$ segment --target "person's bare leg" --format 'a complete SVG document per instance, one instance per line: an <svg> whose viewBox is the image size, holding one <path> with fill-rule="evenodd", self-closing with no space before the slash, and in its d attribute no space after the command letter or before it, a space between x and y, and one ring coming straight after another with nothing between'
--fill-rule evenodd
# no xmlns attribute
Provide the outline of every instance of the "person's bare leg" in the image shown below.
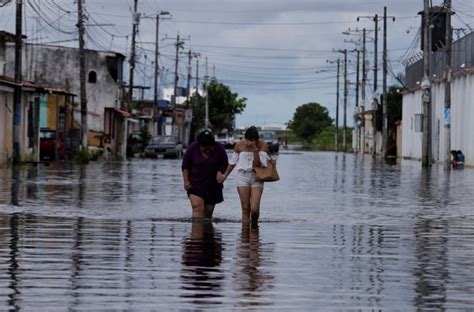
<svg viewBox="0 0 474 312"><path fill-rule="evenodd" d="M215 207L215 204L205 204L205 206L204 217L207 218L211 219L213 215L213 211Z"/></svg>
<svg viewBox="0 0 474 312"><path fill-rule="evenodd" d="M205 216L205 204L203 199L202 198L192 194L191 195L190 193L189 198L192 208L192 218L195 219L204 218Z"/></svg>
<svg viewBox="0 0 474 312"><path fill-rule="evenodd" d="M259 218L260 204L263 191L263 188L257 187L252 187L251 189L250 202L250 218L252 222L253 223L257 223Z"/></svg>
<svg viewBox="0 0 474 312"><path fill-rule="evenodd" d="M251 191L249 187L237 187L238 193L240 198L242 211L242 222L250 222L250 191Z"/></svg>

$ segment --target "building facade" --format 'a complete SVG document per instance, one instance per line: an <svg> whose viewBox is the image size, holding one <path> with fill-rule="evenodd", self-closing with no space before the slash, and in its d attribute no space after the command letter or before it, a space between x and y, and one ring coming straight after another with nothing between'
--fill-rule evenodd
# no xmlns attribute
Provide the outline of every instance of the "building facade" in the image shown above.
<svg viewBox="0 0 474 312"><path fill-rule="evenodd" d="M123 62L126 57L119 53L105 51L85 50L86 68L87 116L89 146L102 147L108 147L113 154L124 155L125 148L121 148L126 142L126 133L113 137L106 137L106 133L111 133L110 129L105 128L111 122L105 122L105 109L118 109L117 122L126 124L119 128L127 130L127 117L120 113L123 86ZM79 64L79 49L67 47L24 43L22 51L23 56L22 63L22 73L24 80L34 81L38 85L64 90L73 94L80 95ZM4 62L0 61L3 70L3 74L12 76L14 72L14 42L6 42L0 49L0 56L3 55ZM76 97L73 106L73 117L72 124L73 128L80 129L81 122L80 105L80 97Z"/></svg>
<svg viewBox="0 0 474 312"><path fill-rule="evenodd" d="M431 54L430 69L432 82L431 87L431 104L430 129L431 137L430 142L431 157L434 162L441 162L449 160L450 155L446 152L445 131L445 123L450 119L451 129L451 150L461 150L465 155L467 165L474 166L474 141L471 136L474 130L474 73L474 32L453 43L452 54L451 104L450 112L444 110L445 82L443 78L445 65L445 53L443 49ZM423 74L422 60L418 60L406 67L406 90L403 95L402 148L402 157L412 159L421 159L422 154L423 120L423 113L422 92L420 85Z"/></svg>

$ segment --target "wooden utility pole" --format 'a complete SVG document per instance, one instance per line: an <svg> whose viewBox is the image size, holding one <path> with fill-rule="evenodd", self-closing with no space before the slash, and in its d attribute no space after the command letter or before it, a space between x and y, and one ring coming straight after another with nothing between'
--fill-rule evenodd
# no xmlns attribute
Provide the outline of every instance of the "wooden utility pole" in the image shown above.
<svg viewBox="0 0 474 312"><path fill-rule="evenodd" d="M22 0L16 0L16 23L15 46L15 57L14 72L15 83L14 94L13 117L13 131L12 135L13 149L13 164L16 165L21 162L20 143L20 133L22 118L22 95L21 97L22 90L21 86L22 80L22 72L21 74L22 66L22 7L23 5Z"/></svg>
<svg viewBox="0 0 474 312"><path fill-rule="evenodd" d="M451 13L452 15L451 6L451 0L445 0L444 6L446 9L446 40L445 63L445 87L444 110L444 121L445 143L445 156L446 158L445 165L447 169L451 169L451 163L450 161L451 157L450 153L451 149L451 128L450 119L451 97L451 89L452 67L452 36Z"/></svg>
<svg viewBox="0 0 474 312"><path fill-rule="evenodd" d="M77 25L79 33L79 50L80 84L80 95L81 117L81 144L83 150L87 150L88 146L88 133L87 110L88 112L87 104L86 81L86 75L85 50L84 35L85 31L84 26L83 3L83 0L77 0L78 12L78 25Z"/></svg>
<svg viewBox="0 0 474 312"><path fill-rule="evenodd" d="M129 75L129 87L128 102L123 108L128 109L132 104L133 99L134 71L135 67L136 49L136 36L138 28L139 22L139 14L137 13L138 5L138 0L134 0L133 24L132 31L131 54L129 64L130 62Z"/></svg>
<svg viewBox="0 0 474 312"><path fill-rule="evenodd" d="M362 56L362 96L362 102L360 106L361 116L362 114L361 129L360 138L361 144L361 148L360 152L361 152L363 156L365 153L365 116L366 94L366 30L364 27L363 31L363 35Z"/></svg>
<svg viewBox="0 0 474 312"><path fill-rule="evenodd" d="M430 148L430 134L431 96L431 83L429 67L430 44L429 40L430 34L430 23L429 0L424 0L423 29L424 33L423 52L423 68L424 74L423 79L421 85L423 92L422 98L423 102L423 126L422 153L422 167L428 167L431 165Z"/></svg>

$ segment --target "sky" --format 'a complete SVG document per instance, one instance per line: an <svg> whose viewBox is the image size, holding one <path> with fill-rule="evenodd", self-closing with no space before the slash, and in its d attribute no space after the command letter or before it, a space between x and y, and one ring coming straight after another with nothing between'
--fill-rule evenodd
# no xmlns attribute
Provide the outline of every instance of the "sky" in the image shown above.
<svg viewBox="0 0 474 312"><path fill-rule="evenodd" d="M371 98L373 91L374 44L371 39L374 35L374 21L366 17L376 15L383 16L383 8L387 5L388 17L396 17L387 21L387 39L389 69L389 84L395 83L394 76L404 72L403 61L419 52L420 45L419 38L420 18L417 13L423 9L423 0L191 0L138 0L138 11L141 16L137 41L137 52L138 62L135 83L153 87L156 14L161 11L168 11L171 16L162 16L159 23L160 67L160 88L169 88L173 85L176 37L184 38L184 44L179 57L179 86L186 86L188 51L199 53L199 79L205 74L207 61L208 74L230 87L232 91L247 99L247 106L244 112L237 116L237 126L263 125L269 123L284 124L291 120L297 107L310 102L316 102L327 108L333 119L336 113L336 59L343 59L343 54L336 51L343 49L354 50L360 42L362 28L370 30L367 34L368 83L367 88L367 99ZM87 37L86 48L101 50L110 50L130 56L131 43L133 0L85 0ZM24 28L29 42L71 46L77 46L77 6L75 0L24 0ZM471 24L474 28L474 2L470 0L453 0L453 8L457 13L453 18L454 27L469 30ZM355 105L356 53L349 53L347 66L349 85L347 118L350 126ZM0 8L0 29L13 32L15 28L14 2ZM382 54L383 22L379 21L378 86L382 86ZM196 58L192 58L192 85L196 84ZM341 76L340 123L343 111L342 80ZM145 93L146 98L152 99L154 94L150 91ZM124 67L125 76L128 77L128 62ZM440 5L442 0L432 0L433 5ZM350 28L350 35L342 34Z"/></svg>

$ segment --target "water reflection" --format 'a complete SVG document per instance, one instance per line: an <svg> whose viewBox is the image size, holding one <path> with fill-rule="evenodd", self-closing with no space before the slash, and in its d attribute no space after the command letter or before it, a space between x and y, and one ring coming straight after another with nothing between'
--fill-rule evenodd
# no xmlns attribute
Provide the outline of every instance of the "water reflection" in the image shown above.
<svg viewBox="0 0 474 312"><path fill-rule="evenodd" d="M181 276L182 282L182 287L185 291L181 297L192 298L192 303L220 303L216 299L222 296L222 290L224 277L220 267L223 248L221 234L215 230L212 222L193 222L191 228L191 232L188 238L183 241L183 250Z"/></svg>
<svg viewBox="0 0 474 312"><path fill-rule="evenodd" d="M236 289L240 294L239 304L244 307L258 305L271 304L260 299L262 292L273 287L273 275L269 273L269 263L268 258L272 258L271 251L267 246L265 250L261 250L266 247L264 247L260 239L259 225L252 225L249 223L243 223L241 230L240 241L237 248L236 263L237 269L234 275L234 282ZM267 260L265 261L261 260L264 256Z"/></svg>
<svg viewBox="0 0 474 312"><path fill-rule="evenodd" d="M326 153L280 154L279 163L282 180L266 187L264 199L265 217L257 229L241 224L238 197L232 184L226 190L226 201L220 205L215 223L191 223L188 199L182 190L179 160L141 160L122 162L92 163L87 166L57 164L0 169L0 274L0 310L95 310L106 307L112 310L252 310L402 310L473 310L474 276L471 268L474 257L474 216L472 212L474 181L474 170L444 172L435 167L422 171L418 162L405 162L392 166L368 157Z"/></svg>
<svg viewBox="0 0 474 312"><path fill-rule="evenodd" d="M441 214L436 219L426 218L424 211L421 210L414 227L414 235L416 242L415 252L417 260L414 275L416 279L415 289L416 293L415 303L418 308L427 308L439 310L445 310L447 286L449 280L448 245L449 230L448 223L442 219L443 212L439 211ZM444 177L445 181L442 193L438 193L436 189L437 185L433 183L434 179L432 170L422 170L419 192L419 197L423 205L430 203L430 208L441 204L445 200L449 200L444 196L449 196L447 193L449 189L449 174Z"/></svg>
<svg viewBox="0 0 474 312"><path fill-rule="evenodd" d="M17 311L19 308L18 304L20 292L18 288L18 273L19 265L18 260L19 254L19 250L18 246L19 242L19 218L18 214L13 214L11 218L9 223L10 227L10 233L9 254L10 256L8 270L8 275L10 282L8 287L11 291L8 295L8 306L15 308Z"/></svg>

